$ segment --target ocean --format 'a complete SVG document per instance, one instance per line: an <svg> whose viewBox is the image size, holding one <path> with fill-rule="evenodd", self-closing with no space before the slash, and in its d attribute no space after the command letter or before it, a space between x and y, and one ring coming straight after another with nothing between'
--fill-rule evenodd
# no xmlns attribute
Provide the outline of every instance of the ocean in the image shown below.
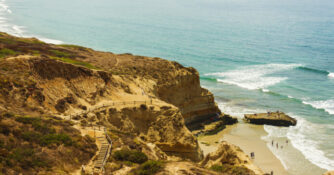
<svg viewBox="0 0 334 175"><path fill-rule="evenodd" d="M320 168L329 170L334 168L334 0L185 0L181 1L173 0L164 1L148 0L89 0L59 0L55 1L37 0L0 0L0 31L7 32L18 36L35 37L47 42L59 44L64 43L76 44L90 47L94 49L119 53L128 53L163 58L177 61L186 66L195 67L200 73L202 85L213 92L222 111L240 117L245 113L273 111L280 110L298 119L297 127L283 128L264 126L268 136L264 140L288 138L293 146L301 152L304 158ZM290 155L275 153L289 171L296 167L288 163L295 158Z"/></svg>

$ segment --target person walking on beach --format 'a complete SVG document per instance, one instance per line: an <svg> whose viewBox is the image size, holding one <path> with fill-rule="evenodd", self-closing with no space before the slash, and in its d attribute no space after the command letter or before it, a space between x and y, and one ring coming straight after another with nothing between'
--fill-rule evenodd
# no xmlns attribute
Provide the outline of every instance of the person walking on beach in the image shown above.
<svg viewBox="0 0 334 175"><path fill-rule="evenodd" d="M274 143L274 142L272 139L272 147Z"/></svg>
<svg viewBox="0 0 334 175"><path fill-rule="evenodd" d="M278 143L276 143L276 146L278 150Z"/></svg>
<svg viewBox="0 0 334 175"><path fill-rule="evenodd" d="M251 152L251 158L254 159L255 157L255 156L254 152Z"/></svg>

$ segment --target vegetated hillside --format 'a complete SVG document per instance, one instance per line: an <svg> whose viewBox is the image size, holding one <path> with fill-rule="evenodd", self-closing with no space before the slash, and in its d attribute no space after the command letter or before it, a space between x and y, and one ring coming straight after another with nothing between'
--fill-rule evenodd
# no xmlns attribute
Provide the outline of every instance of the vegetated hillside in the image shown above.
<svg viewBox="0 0 334 175"><path fill-rule="evenodd" d="M72 68L68 65L66 69L59 69L59 67L64 67L64 64L57 64L49 60L51 59L80 66L86 69L80 69L79 72L88 72L85 70L97 70L103 80L116 84L120 81L113 80L113 78L121 78L121 79L135 82L138 88L142 90L141 92L136 92L129 87L129 83L118 84L129 94L136 94L144 92L148 96L152 96L183 109L196 105L205 105L199 110L194 111L184 110L188 112L182 115L187 116L192 116L195 111L197 115L205 115L209 113L215 113L220 112L214 102L212 95L208 90L201 88L198 73L194 68L187 68L175 62L156 58L137 56L130 54L114 54L110 52L100 52L79 46L69 45L58 45L46 44L36 39L17 38L0 32L0 58L11 57L21 55L35 56L37 63L31 63L31 61L22 61L26 63L29 62L30 69L24 66L15 68L21 72L23 68L28 75L33 73L32 66L42 78L52 79L57 77L69 79L79 75L78 71L74 72L68 71ZM41 59L44 59L41 64ZM2 69L6 69L4 66Z"/></svg>
<svg viewBox="0 0 334 175"><path fill-rule="evenodd" d="M220 113L210 92L200 87L199 76L196 70L192 68L186 68L177 63L157 58L142 57L129 54L123 54L117 55L112 53L98 52L91 49L70 45L59 45L46 44L34 39L17 38L4 33L0 34L1 50L0 68L1 72L0 77L0 105L2 109L22 113L72 115L82 123L103 124L115 129L128 132L136 129L138 135L145 135L150 137L150 141L156 143L163 150L171 154L178 154L177 150L183 152L185 156L194 160L198 160L202 157L196 140L184 125L184 119L193 115L199 116ZM141 115L142 119L135 119L136 115L124 115L124 108L132 108L141 104L132 104L135 101L150 101L154 108L146 112L145 116ZM170 134L159 130L157 125L160 121L170 122ZM120 113L121 120L114 120L110 108L116 108ZM188 109L198 105L202 106L194 111ZM167 112L158 112L169 108L174 109ZM132 105L122 105L122 102L130 102ZM145 121L145 126L138 123ZM160 120L161 116L167 119ZM173 130L180 127L182 130ZM179 150L173 147L181 148Z"/></svg>
<svg viewBox="0 0 334 175"><path fill-rule="evenodd" d="M80 132L72 127L71 123L58 118L40 117L42 118L16 115L9 113L0 113L0 172L4 174L17 174L21 173L26 174L30 174L53 172L57 172L63 174L67 174L80 167L82 163L88 162L95 153L97 149L94 140L87 136L81 136Z"/></svg>
<svg viewBox="0 0 334 175"><path fill-rule="evenodd" d="M136 56L129 54L116 54L96 51L79 46L69 45L55 45L43 43L36 39L17 38L0 32L0 111L5 125L9 127L2 136L5 153L12 156L3 156L3 170L22 173L51 171L56 172L67 172L79 170L79 166L87 164L97 150L92 140L88 137L81 137L80 132L73 129L69 123L62 121L71 119L76 128L97 125L106 127L113 142L113 149L111 156L118 150L136 151L144 153L149 161L139 163L135 161L131 163L127 160L119 160L112 156L106 165L106 169L109 173L113 172L139 174L153 174L160 171L171 172L173 165L164 161L175 161L184 160L196 162L203 160L203 155L196 138L187 128L185 123L194 123L213 118L221 113L214 101L212 94L200 86L198 71L193 68L187 68L175 62L155 58ZM204 172L209 171L195 163L191 163L183 169L189 172ZM15 136L17 147L10 148L6 147ZM30 159L22 163L18 161L22 155L30 155ZM59 121L49 116L55 116L64 119ZM20 132L16 132L14 126L19 126ZM27 147L28 153L19 149ZM52 158L58 161L49 162ZM228 115L221 115L222 119ZM7 115L11 113L19 115ZM14 156L18 152L19 156Z"/></svg>

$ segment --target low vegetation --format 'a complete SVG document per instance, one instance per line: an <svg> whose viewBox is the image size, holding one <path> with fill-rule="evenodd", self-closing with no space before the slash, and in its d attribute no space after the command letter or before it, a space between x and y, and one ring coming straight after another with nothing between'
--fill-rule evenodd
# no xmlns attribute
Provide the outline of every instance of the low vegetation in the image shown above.
<svg viewBox="0 0 334 175"><path fill-rule="evenodd" d="M46 55L54 59L62 61L68 63L83 66L90 69L96 69L96 67L86 62L80 61L73 59L76 55L74 50L87 51L88 49L80 46L72 45L59 45L59 47L52 47L37 39L33 38L19 38L8 35L0 32L0 43L4 45L0 49L0 58L3 58L11 56L15 56L21 54L26 54L38 56L41 55Z"/></svg>
<svg viewBox="0 0 334 175"><path fill-rule="evenodd" d="M66 48L72 48L80 50L87 50L87 48L81 46L68 44L60 44L62 45L58 45Z"/></svg>
<svg viewBox="0 0 334 175"><path fill-rule="evenodd" d="M74 56L70 53L58 50L50 50L50 53L55 56L58 57L72 57Z"/></svg>
<svg viewBox="0 0 334 175"><path fill-rule="evenodd" d="M72 64L76 65L83 66L90 69L97 69L96 67L86 62L78 61L70 58L62 57L50 57L53 59L61 61Z"/></svg>
<svg viewBox="0 0 334 175"><path fill-rule="evenodd" d="M210 169L217 172L230 174L231 175L245 175L245 174L249 175L253 175L253 174L255 175L252 171L245 167L241 166L235 166L227 164L221 165L216 165L218 164L211 166Z"/></svg>
<svg viewBox="0 0 334 175"><path fill-rule="evenodd" d="M146 162L148 159L148 157L143 153L139 151L127 150L118 150L120 151L116 151L113 155L113 158L119 161L128 161L133 163L137 163L140 164Z"/></svg>
<svg viewBox="0 0 334 175"><path fill-rule="evenodd" d="M163 169L163 163L159 161L149 160L142 164L132 172L134 173L132 174L137 175L153 175L157 173Z"/></svg>
<svg viewBox="0 0 334 175"><path fill-rule="evenodd" d="M71 123L54 117L35 117L15 115L10 113L0 114L0 174L35 174L36 172L43 173L58 171L62 174L67 174L75 169L79 168L81 164L88 162L97 150L94 139L93 139L88 136L82 137L79 131L73 128Z"/></svg>
<svg viewBox="0 0 334 175"><path fill-rule="evenodd" d="M0 49L0 58L2 58L10 56L17 55L18 53L13 50L5 48L1 48L3 49Z"/></svg>

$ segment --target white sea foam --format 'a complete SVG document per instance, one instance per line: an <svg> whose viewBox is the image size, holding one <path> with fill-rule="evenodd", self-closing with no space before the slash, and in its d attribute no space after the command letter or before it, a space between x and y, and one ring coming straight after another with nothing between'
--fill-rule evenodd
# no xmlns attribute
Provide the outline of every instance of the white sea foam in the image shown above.
<svg viewBox="0 0 334 175"><path fill-rule="evenodd" d="M62 44L65 43L59 40L52 39L40 37L37 37L38 39L44 42L54 44Z"/></svg>
<svg viewBox="0 0 334 175"><path fill-rule="evenodd" d="M12 12L9 7L9 6L5 4L5 0L1 0L0 3L0 31L8 33L15 36L22 37L33 37L38 38L38 39L47 43L57 44L61 44L64 42L57 40L51 39L28 34L26 31L24 26L21 26L13 24L9 21L7 17L12 14Z"/></svg>
<svg viewBox="0 0 334 175"><path fill-rule="evenodd" d="M267 89L261 89L262 92L271 92Z"/></svg>
<svg viewBox="0 0 334 175"><path fill-rule="evenodd" d="M268 134L268 136L263 137L264 140L269 141L274 138L287 137L295 148L301 151L305 158L314 164L322 168L327 170L334 169L334 159L328 158L324 152L319 149L320 144L325 142L332 137L325 132L329 129L333 129L333 125L319 124L312 123L302 118L297 116L292 116L297 119L297 126L288 128L276 127L265 125L264 128ZM286 158L282 158L279 154L275 154L282 162L284 164ZM313 131L317 131L316 133Z"/></svg>
<svg viewBox="0 0 334 175"><path fill-rule="evenodd" d="M281 162L285 169L293 168L295 159L288 153L283 152L282 155L270 146L271 140L275 140L278 138L283 138L287 137L290 141L293 147L300 151L304 157L308 160L313 164L317 166L327 170L334 169L334 157L330 153L326 153L320 149L320 145L326 145L329 147L328 142L334 135L329 135L327 130L334 130L334 125L328 124L318 124L309 122L303 118L296 116L292 114L287 114L297 119L297 125L293 127L278 127L265 125L264 128L268 135L261 138L268 143L269 148ZM249 113L254 113L265 112L265 110L257 109L249 109L242 107L236 106L231 102L219 102L218 104L220 109L226 113L239 118L242 118L244 114Z"/></svg>
<svg viewBox="0 0 334 175"><path fill-rule="evenodd" d="M329 157L323 151L319 149L320 144L328 142L334 135L329 135L327 131L331 129L334 125L321 124L317 124L309 122L303 118L296 116L292 116L297 119L297 126L293 127L289 127L287 134L287 136L291 141L292 145L296 148L301 151L305 158L312 162L314 164L324 169L330 170L334 168L334 159ZM267 132L268 128L265 127ZM272 131L275 132L277 131ZM326 145L329 146L331 145Z"/></svg>
<svg viewBox="0 0 334 175"><path fill-rule="evenodd" d="M310 105L315 108L318 109L323 109L330 114L334 114L334 99L329 99L331 100L317 101L303 101L304 104L306 104Z"/></svg>
<svg viewBox="0 0 334 175"><path fill-rule="evenodd" d="M252 90L259 89L263 89L281 82L287 79L287 77L280 77L268 76L271 74L278 72L280 72L291 69L301 66L300 64L266 64L264 65L260 65L246 66L238 68L238 69L226 72L215 73L207 74L205 75L214 75L222 78L217 79L218 83L219 82L236 85L240 87Z"/></svg>
<svg viewBox="0 0 334 175"><path fill-rule="evenodd" d="M12 12L7 5L6 5L4 1L1 1L0 4L0 12L6 12L11 14Z"/></svg>
<svg viewBox="0 0 334 175"><path fill-rule="evenodd" d="M334 78L334 73L329 73L328 76L330 78Z"/></svg>
<svg viewBox="0 0 334 175"><path fill-rule="evenodd" d="M250 109L243 107L237 106L233 104L233 100L232 102L218 102L218 106L224 113L232 115L232 116L240 118L240 119L244 117L244 114L249 114L253 113L266 112L266 111L259 109Z"/></svg>

